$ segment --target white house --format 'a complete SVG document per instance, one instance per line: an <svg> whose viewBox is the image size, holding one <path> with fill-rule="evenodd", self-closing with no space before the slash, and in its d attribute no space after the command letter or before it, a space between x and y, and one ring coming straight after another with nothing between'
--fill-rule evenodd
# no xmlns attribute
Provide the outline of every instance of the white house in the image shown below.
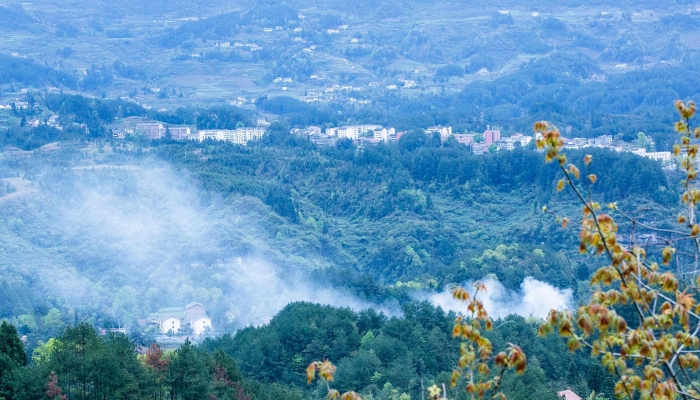
<svg viewBox="0 0 700 400"><path fill-rule="evenodd" d="M453 134L452 127L450 126L435 126L427 128L426 131L427 134L438 133L441 137L446 139L448 137Z"/></svg>
<svg viewBox="0 0 700 400"><path fill-rule="evenodd" d="M191 327L195 335L199 335L205 333L205 329L212 329L212 324L210 318L206 316L202 316L198 318L191 321Z"/></svg>
<svg viewBox="0 0 700 400"><path fill-rule="evenodd" d="M181 324L180 320L174 317L170 317L160 322L161 333L166 334L171 331L173 334L177 334L180 329Z"/></svg>

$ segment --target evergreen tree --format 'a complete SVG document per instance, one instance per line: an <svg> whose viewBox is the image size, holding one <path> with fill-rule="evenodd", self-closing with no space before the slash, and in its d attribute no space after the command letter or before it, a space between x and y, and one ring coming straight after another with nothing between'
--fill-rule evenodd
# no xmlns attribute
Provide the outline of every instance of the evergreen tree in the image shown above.
<svg viewBox="0 0 700 400"><path fill-rule="evenodd" d="M16 328L11 324L4 321L0 325L0 395L8 390L6 381L10 373L14 370L25 365L27 361L27 357L24 346L19 337Z"/></svg>
<svg viewBox="0 0 700 400"><path fill-rule="evenodd" d="M188 339L179 349L174 352L172 362L169 369L169 375L168 379L170 386L171 394L171 398L183 400L198 400L204 398L209 394L210 388L210 376L207 374L208 370L205 365L203 356L197 350L193 344Z"/></svg>

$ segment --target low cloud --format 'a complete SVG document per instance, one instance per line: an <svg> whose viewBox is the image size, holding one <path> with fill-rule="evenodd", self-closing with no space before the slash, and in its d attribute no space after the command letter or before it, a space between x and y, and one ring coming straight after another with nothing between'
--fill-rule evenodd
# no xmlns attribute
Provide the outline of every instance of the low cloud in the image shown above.
<svg viewBox="0 0 700 400"><path fill-rule="evenodd" d="M7 233L28 246L16 256L8 256L13 263L28 266L38 278L32 289L60 299L63 304L76 310L80 318L92 315L110 315L123 322L142 318L162 307L182 306L192 301L199 301L206 305L217 327L227 329L266 323L290 302L305 301L361 310L375 306L356 298L351 293L329 287L319 287L309 277L315 269L322 268L327 261L302 252L303 248L273 237L279 223L259 199L252 197L219 198L215 193L201 191L194 179L164 163L146 159L132 161L124 166L104 165L59 170L46 165L29 206L14 204L16 211L4 211L10 217L20 217L31 224L29 229ZM32 255L28 261L18 259L21 254ZM398 313L383 309L389 316Z"/></svg>
<svg viewBox="0 0 700 400"><path fill-rule="evenodd" d="M571 289L559 289L547 283L539 281L531 277L526 277L522 284L519 291L508 290L500 282L490 279L485 280L486 291L479 293L478 297L483 303L489 315L493 318L501 318L514 314L527 317L545 318L552 309L560 310L573 308L573 293ZM434 304L439 305L443 308L467 314L466 304L453 299L451 292L447 290L427 297ZM470 283L464 286L472 295L475 291Z"/></svg>

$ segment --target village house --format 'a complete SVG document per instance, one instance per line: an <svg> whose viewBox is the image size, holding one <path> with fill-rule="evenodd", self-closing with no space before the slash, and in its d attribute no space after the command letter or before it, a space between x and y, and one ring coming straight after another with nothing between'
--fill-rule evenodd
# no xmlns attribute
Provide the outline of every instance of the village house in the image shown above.
<svg viewBox="0 0 700 400"><path fill-rule="evenodd" d="M318 133L314 133L309 135L309 140L318 146L334 146L337 142L337 137L332 136L325 134Z"/></svg>
<svg viewBox="0 0 700 400"><path fill-rule="evenodd" d="M596 138L588 139L588 143L590 146L605 147L611 146L613 142L613 137L610 135L603 135Z"/></svg>
<svg viewBox="0 0 700 400"><path fill-rule="evenodd" d="M290 133L296 135L307 137L309 137L312 135L321 135L322 131L320 127L316 126L310 126L304 129L296 128L290 130Z"/></svg>
<svg viewBox="0 0 700 400"><path fill-rule="evenodd" d="M162 334L172 334L176 335L182 333L185 329L198 336L206 333L212 329L212 322L206 313L206 309L203 304L196 302L192 302L183 307L176 307L162 308L156 313L152 315L151 322L157 325Z"/></svg>
<svg viewBox="0 0 700 400"><path fill-rule="evenodd" d="M472 152L476 154L484 154L489 152L489 145L485 143L472 143L471 146Z"/></svg>
<svg viewBox="0 0 700 400"><path fill-rule="evenodd" d="M427 129L426 128L426 133L430 135L430 134L437 133L440 135L442 141L444 142L451 134L452 136L452 127L450 126L434 126Z"/></svg>
<svg viewBox="0 0 700 400"><path fill-rule="evenodd" d="M469 146L474 140L474 134L453 134L454 138L460 143Z"/></svg>
<svg viewBox="0 0 700 400"><path fill-rule="evenodd" d="M60 125L60 116L58 115L51 115L47 120L47 124L54 127L59 127Z"/></svg>
<svg viewBox="0 0 700 400"><path fill-rule="evenodd" d="M126 137L126 132L123 130L114 130L112 134L113 138L118 139L125 139Z"/></svg>

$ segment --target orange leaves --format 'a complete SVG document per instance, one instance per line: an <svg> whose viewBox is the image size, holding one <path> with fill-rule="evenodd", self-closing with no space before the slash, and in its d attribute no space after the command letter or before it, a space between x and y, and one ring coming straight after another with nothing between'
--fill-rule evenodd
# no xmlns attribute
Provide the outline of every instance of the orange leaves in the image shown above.
<svg viewBox="0 0 700 400"><path fill-rule="evenodd" d="M693 224L691 228L691 236L698 236L700 233L700 226L696 225L698 224Z"/></svg>
<svg viewBox="0 0 700 400"><path fill-rule="evenodd" d="M567 346L569 351L573 353L574 352L580 348L580 343L576 338L572 337L567 341Z"/></svg>
<svg viewBox="0 0 700 400"><path fill-rule="evenodd" d="M678 281L676 277L671 272L667 272L660 275L660 283L661 289L667 292L674 292L678 290Z"/></svg>
<svg viewBox="0 0 700 400"><path fill-rule="evenodd" d="M317 371L320 377L320 378L331 383L334 379L334 375L337 368L329 361L325 360L322 362L317 361L311 363L306 369L307 383L313 382Z"/></svg>
<svg viewBox="0 0 700 400"><path fill-rule="evenodd" d="M565 185L565 181L564 179L560 179L558 182L556 189L559 193L560 192L564 189Z"/></svg>
<svg viewBox="0 0 700 400"><path fill-rule="evenodd" d="M559 325L559 333L561 336L566 337L572 336L573 332L573 325L571 321L569 320L563 320Z"/></svg>
<svg viewBox="0 0 700 400"><path fill-rule="evenodd" d="M666 246L662 251L662 260L663 264L668 265L672 258L674 253L675 253L675 249L670 246Z"/></svg>
<svg viewBox="0 0 700 400"><path fill-rule="evenodd" d="M451 375L450 384L453 389L456 385L460 375L460 371L458 370L453 370L452 374Z"/></svg>
<svg viewBox="0 0 700 400"><path fill-rule="evenodd" d="M310 363L306 370L307 384L312 383L315 377L317 371L320 378L327 382L333 382L336 368L330 361L326 360L322 362L318 361ZM328 391L326 396L326 400L363 400L356 392L352 391L346 392L341 395L338 390L328 387Z"/></svg>
<svg viewBox="0 0 700 400"><path fill-rule="evenodd" d="M310 384L315 378L316 367L315 363L311 363L307 368L306 371L307 383Z"/></svg>
<svg viewBox="0 0 700 400"><path fill-rule="evenodd" d="M693 185L698 178L700 147L694 140L700 139L700 128L691 128L690 119L696 114L696 105L691 102L686 104L680 101L675 104L682 118L674 125L679 134L678 144L672 150L679 159L684 178L681 199L687 211L677 215L676 220L688 228L685 235L659 229L656 233L667 233L671 236L667 242L675 246L658 247L658 243L627 247L626 243L635 242L627 224L625 233L618 238L618 225L611 215L603 213L599 204L573 182L581 173L574 164L565 164L559 133L553 125L541 121L534 128L539 135L538 147L546 151L546 161L558 160L564 176L557 186L559 192L568 184L582 203L582 215L579 234L579 252L606 256L609 263L596 271L591 277L592 295L588 304L579 308L575 315L567 311L552 311L538 329L538 334L542 336L554 333L567 338L567 345L570 351L586 349L595 357L599 357L602 365L619 378L614 392L620 398L663 399L690 398L683 391L698 396L689 385L691 381L684 370L700 371L700 306L696 298L700 293L700 276L692 280L684 273L697 269L697 256L700 250L694 247L700 237L697 209L700 204L700 189ZM615 202L607 206L630 222L634 230L653 230L619 210ZM629 304L635 314L633 327L617 312L621 304ZM495 363L503 368L514 365L510 354L498 353L495 358ZM676 260L684 274L677 277L666 267ZM597 176L585 169L586 184L596 184ZM586 155L583 160L587 168L592 161L592 156ZM557 223L567 224L563 218L557 218ZM695 260L683 266L691 257Z"/></svg>
<svg viewBox="0 0 700 400"><path fill-rule="evenodd" d="M579 179L580 175L580 172L578 168L573 164L569 164L568 166L568 170L570 174L574 176L575 179Z"/></svg>
<svg viewBox="0 0 700 400"><path fill-rule="evenodd" d="M461 301L465 301L469 300L470 297L468 293L465 289L461 287L457 287L452 293L453 297L454 298Z"/></svg>
<svg viewBox="0 0 700 400"><path fill-rule="evenodd" d="M696 107L694 102L690 101L687 105L682 102L683 101L678 100L675 104L676 108L679 112L680 113L682 118L687 120L693 117L696 111Z"/></svg>
<svg viewBox="0 0 700 400"><path fill-rule="evenodd" d="M336 400L340 397L340 393L335 389L329 389L326 398L328 400Z"/></svg>
<svg viewBox="0 0 700 400"><path fill-rule="evenodd" d="M509 343L508 346L508 357L509 365L515 367L516 373L519 375L524 373L526 366L527 362L527 358L523 350L519 346Z"/></svg>
<svg viewBox="0 0 700 400"><path fill-rule="evenodd" d="M467 303L467 309L470 314L458 316L455 321L452 333L453 337L461 339L457 368L453 370L450 381L452 388L457 384L461 376L465 376L467 383L465 389L479 399L483 398L487 392L492 391L491 398L503 398L498 391L500 380L500 374L492 374L490 368L494 365L502 370L509 369L515 369L516 373L520 374L525 370L527 358L521 348L509 343L508 352L500 352L494 356L492 343L482 334L482 330L490 330L494 326L485 309L482 302L477 299L479 292L486 290L485 284L476 282L475 291L471 296L465 289L458 287L453 292L453 297ZM437 399L432 392L430 397Z"/></svg>
<svg viewBox="0 0 700 400"><path fill-rule="evenodd" d="M362 400L360 396L355 392L354 391L350 391L345 393L339 398L342 400Z"/></svg>
<svg viewBox="0 0 700 400"><path fill-rule="evenodd" d="M577 325L583 332L586 337L590 336L592 334L594 327L591 318L588 314L584 312L580 312L577 319Z"/></svg>
<svg viewBox="0 0 700 400"><path fill-rule="evenodd" d="M564 145L564 141L561 138L561 136L557 128L547 122L542 121L535 123L534 128L537 137L536 144L537 149L545 150L545 158L546 162L550 162L556 159L562 165L566 162L566 158L562 155L558 154Z"/></svg>
<svg viewBox="0 0 700 400"><path fill-rule="evenodd" d="M700 359L695 355L691 353L687 353L679 356L679 364L684 368L689 368L696 372L700 366Z"/></svg>

